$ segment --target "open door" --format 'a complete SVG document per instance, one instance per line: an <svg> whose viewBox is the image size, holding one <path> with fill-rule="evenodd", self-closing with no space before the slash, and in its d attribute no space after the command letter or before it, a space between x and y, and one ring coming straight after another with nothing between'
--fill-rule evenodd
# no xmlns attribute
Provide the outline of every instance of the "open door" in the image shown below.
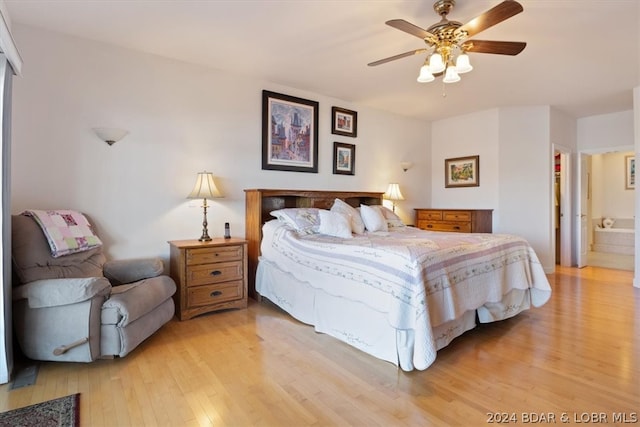
<svg viewBox="0 0 640 427"><path fill-rule="evenodd" d="M583 153L579 154L578 180L579 208L576 215L577 223L577 258L576 263L579 268L585 267L587 264L588 240L588 217L589 183L588 155Z"/></svg>
<svg viewBox="0 0 640 427"><path fill-rule="evenodd" d="M556 254L556 263L567 267L572 265L572 242L571 213L572 209L571 198L571 174L570 151L562 146L554 145L554 170L553 193L553 201L554 231L553 236Z"/></svg>

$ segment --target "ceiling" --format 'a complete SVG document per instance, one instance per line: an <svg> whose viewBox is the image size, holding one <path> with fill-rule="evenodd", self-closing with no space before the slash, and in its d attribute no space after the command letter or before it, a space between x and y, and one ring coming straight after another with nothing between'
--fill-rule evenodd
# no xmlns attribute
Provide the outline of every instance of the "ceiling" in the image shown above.
<svg viewBox="0 0 640 427"><path fill-rule="evenodd" d="M526 41L528 46L517 56L470 54L473 70L456 83L445 85L439 80L421 85L415 81L425 55L412 56L375 67L367 67L369 62L426 46L420 39L385 25L385 21L399 17L425 29L440 19L432 9L433 0L49 0L4 0L12 23L42 28L244 75L378 109L426 120L435 120L490 108L508 106L550 105L576 118L632 109L632 89L640 84L640 0L519 0L524 8L523 12L479 34L475 38L487 40ZM498 4L502 0L458 0L448 19L465 23Z"/></svg>

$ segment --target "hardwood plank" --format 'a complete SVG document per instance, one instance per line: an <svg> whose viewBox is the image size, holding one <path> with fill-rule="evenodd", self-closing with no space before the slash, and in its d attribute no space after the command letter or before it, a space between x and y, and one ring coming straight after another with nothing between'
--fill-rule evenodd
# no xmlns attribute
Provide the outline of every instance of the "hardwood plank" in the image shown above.
<svg viewBox="0 0 640 427"><path fill-rule="evenodd" d="M172 425L195 426L228 425L307 426L330 425L485 425L491 413L502 412L522 423L527 416L553 415L558 425L564 413L572 423L586 414L602 413L610 425L620 413L628 420L638 419L638 397L640 393L640 290L632 286L633 273L589 267L581 269L559 267L549 278L553 288L552 298L545 306L532 309L504 322L477 326L439 352L436 362L426 371L403 372L389 363L374 358L294 320L271 303L251 301L247 310L233 310L203 315L182 323L174 319L125 358L84 364L42 363L36 385L9 391L9 385L0 386L0 410L8 410L80 391L82 426L139 426Z"/></svg>

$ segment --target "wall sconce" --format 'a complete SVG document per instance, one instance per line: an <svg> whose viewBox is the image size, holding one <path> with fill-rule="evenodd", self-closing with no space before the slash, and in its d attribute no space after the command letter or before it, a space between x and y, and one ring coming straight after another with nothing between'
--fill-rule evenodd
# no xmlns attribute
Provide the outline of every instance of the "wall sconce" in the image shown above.
<svg viewBox="0 0 640 427"><path fill-rule="evenodd" d="M197 240L202 241L209 241L213 239L208 235L207 208L207 199L222 198L223 196L217 188L215 184L213 174L205 171L197 174L196 182L194 187L187 197L189 199L203 199L203 227L202 236Z"/></svg>
<svg viewBox="0 0 640 427"><path fill-rule="evenodd" d="M395 202L400 200L404 200L404 198L397 183L389 183L387 190L384 194L383 197L388 200L392 200L392 211L395 212Z"/></svg>
<svg viewBox="0 0 640 427"><path fill-rule="evenodd" d="M117 142L123 138L129 133L127 130L115 128L93 128L94 133L102 140L110 146Z"/></svg>
<svg viewBox="0 0 640 427"><path fill-rule="evenodd" d="M403 171L405 172L413 166L413 163L411 162L401 162L400 164Z"/></svg>

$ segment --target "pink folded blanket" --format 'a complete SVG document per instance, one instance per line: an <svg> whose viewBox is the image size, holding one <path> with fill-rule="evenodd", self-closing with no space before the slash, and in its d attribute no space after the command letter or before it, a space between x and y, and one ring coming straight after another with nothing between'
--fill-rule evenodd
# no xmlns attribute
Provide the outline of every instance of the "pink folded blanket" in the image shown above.
<svg viewBox="0 0 640 427"><path fill-rule="evenodd" d="M101 241L93 232L91 225L83 214L76 211L68 210L28 210L21 213L35 219L43 231L51 249L51 253L54 258L94 248L103 245Z"/></svg>

